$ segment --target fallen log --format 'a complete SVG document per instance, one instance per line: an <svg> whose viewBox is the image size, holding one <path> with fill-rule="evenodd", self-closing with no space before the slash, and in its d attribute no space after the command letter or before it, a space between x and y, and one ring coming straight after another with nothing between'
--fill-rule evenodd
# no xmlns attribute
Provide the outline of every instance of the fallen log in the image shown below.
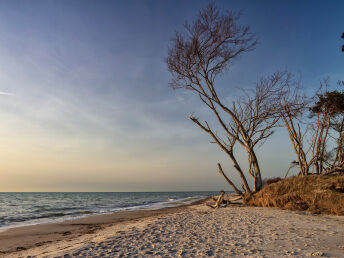
<svg viewBox="0 0 344 258"><path fill-rule="evenodd" d="M241 199L243 199L243 197L241 196L235 198L229 199L227 200L230 202L232 202L237 201Z"/></svg>
<svg viewBox="0 0 344 258"><path fill-rule="evenodd" d="M221 203L222 205L224 194L226 193L223 191L221 191L221 194L216 202L215 207L216 208L218 208Z"/></svg>
<svg viewBox="0 0 344 258"><path fill-rule="evenodd" d="M221 207L227 207L228 201L224 200L225 191L221 191L221 193L217 199L217 201L215 197L212 197L213 200L216 201L215 205L213 206L209 204L206 205L208 206L215 209Z"/></svg>

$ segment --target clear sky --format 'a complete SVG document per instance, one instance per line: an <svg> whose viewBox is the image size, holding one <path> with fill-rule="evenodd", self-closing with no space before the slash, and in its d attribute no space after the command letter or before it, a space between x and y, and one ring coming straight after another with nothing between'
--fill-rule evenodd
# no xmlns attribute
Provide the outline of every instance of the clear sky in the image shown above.
<svg viewBox="0 0 344 258"><path fill-rule="evenodd" d="M146 1L142 0L130 1L16 1L0 1L0 191L160 191L183 190L211 190L230 189L217 172L216 163L220 160L227 175L237 177L229 160L207 136L188 119L189 114L196 114L201 119L208 119L208 113L200 101L189 93L182 91L174 91L168 87L169 75L164 60L170 40L176 30L180 30L185 20L191 21L202 7L206 6L209 1ZM318 87L320 79L330 75L333 83L344 78L344 55L340 50L343 42L339 37L344 30L344 1L215 1L220 8L243 12L241 23L249 26L257 35L259 42L256 50L243 56L218 82L218 88L224 98L230 98L241 88L252 87L258 77L286 67L293 72L302 73L304 85L310 89ZM279 132L258 151L264 177L284 175L293 157L291 146L283 132ZM240 158L244 164L246 157Z"/></svg>

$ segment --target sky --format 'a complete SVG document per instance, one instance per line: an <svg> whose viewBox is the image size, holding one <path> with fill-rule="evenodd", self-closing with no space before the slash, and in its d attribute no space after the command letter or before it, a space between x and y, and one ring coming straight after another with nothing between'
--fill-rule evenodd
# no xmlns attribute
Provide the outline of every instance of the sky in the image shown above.
<svg viewBox="0 0 344 258"><path fill-rule="evenodd" d="M175 31L179 31L186 20L192 21L198 13L210 1L144 1L84 1L15 1L0 1L0 191L160 191L231 190L217 171L217 162L221 162L226 173L235 182L241 185L230 161L210 139L187 118L194 113L202 120L212 119L206 108L192 93L181 90L175 91L168 87L170 76L164 59ZM253 87L256 80L277 70L286 68L301 75L304 86L311 90L317 88L321 79L329 76L333 84L344 77L344 55L340 50L343 42L340 37L344 29L344 1L245 1L214 1L221 10L242 11L241 24L250 26L260 42L255 51L243 55L217 82L218 91L224 99L233 97L243 88ZM283 176L294 158L291 145L284 131L279 129L258 151L263 177ZM239 153L241 162L245 165L246 157Z"/></svg>

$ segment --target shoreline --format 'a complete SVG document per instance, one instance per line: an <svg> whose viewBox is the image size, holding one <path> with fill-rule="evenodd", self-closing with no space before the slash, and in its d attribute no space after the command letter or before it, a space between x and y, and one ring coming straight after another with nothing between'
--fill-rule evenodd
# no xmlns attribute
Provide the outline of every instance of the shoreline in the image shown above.
<svg viewBox="0 0 344 258"><path fill-rule="evenodd" d="M344 257L344 244L342 240L344 233L344 216L320 215L313 215L307 212L284 210L276 208L254 207L231 205L226 208L213 209L205 204L213 203L209 197L193 204L182 206L157 210L141 210L120 212L104 215L96 215L81 219L61 223L32 226L21 228L21 232L13 230L6 240L22 244L21 247L30 240L32 246L25 250L15 249L4 253L0 253L0 257L101 257L126 257L131 256L148 257L191 257L214 256L218 257L267 256L281 257L288 256L304 257L313 256ZM3 248L4 239L0 233L0 247Z"/></svg>
<svg viewBox="0 0 344 258"><path fill-rule="evenodd" d="M110 210L103 212L92 211L90 210L80 213L80 215L68 215L57 217L46 218L45 220L37 221L37 219L29 220L24 222L24 221L19 224L10 225L2 227L0 227L0 233L5 232L12 229L30 226L34 226L46 224L51 224L60 223L71 220L75 220L90 217L88 216L105 215L110 214L118 212L132 211L141 210L158 210L162 209L167 208L177 207L191 204L209 197L207 196L200 197L189 197L177 199L171 201L153 202L153 203L134 206L123 207L113 208Z"/></svg>
<svg viewBox="0 0 344 258"><path fill-rule="evenodd" d="M123 223L125 224L135 222L147 218L151 218L178 212L183 210L190 206L200 204L209 199L211 197L207 197L183 205L182 200L176 200L175 204L181 201L181 205L173 207L165 207L157 209L144 208L138 209L118 211L110 213L98 214L89 215L81 218L69 219L58 222L51 222L39 224L13 227L0 231L0 257L4 255L8 258L8 255L14 255L19 252L24 251L30 251L32 248L41 247L59 242L68 240L88 234L92 234L102 229L119 224Z"/></svg>

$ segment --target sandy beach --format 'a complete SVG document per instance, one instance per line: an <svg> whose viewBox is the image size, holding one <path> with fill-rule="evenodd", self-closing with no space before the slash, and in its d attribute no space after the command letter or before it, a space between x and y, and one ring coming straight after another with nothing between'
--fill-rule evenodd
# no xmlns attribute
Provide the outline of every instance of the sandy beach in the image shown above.
<svg viewBox="0 0 344 258"><path fill-rule="evenodd" d="M213 256L217 257L234 256L258 256L262 257L295 256L299 257L310 256L344 257L344 216L334 216L312 215L308 213L282 210L271 208L245 207L233 206L225 208L213 209L202 203L192 205L152 211L146 210L119 212L113 214L92 216L82 219L58 223L17 228L1 233L0 238L1 253L2 257L54 257L58 256L65 257L75 256L80 257L111 257L144 256L173 257L177 256L188 257L196 257Z"/></svg>

